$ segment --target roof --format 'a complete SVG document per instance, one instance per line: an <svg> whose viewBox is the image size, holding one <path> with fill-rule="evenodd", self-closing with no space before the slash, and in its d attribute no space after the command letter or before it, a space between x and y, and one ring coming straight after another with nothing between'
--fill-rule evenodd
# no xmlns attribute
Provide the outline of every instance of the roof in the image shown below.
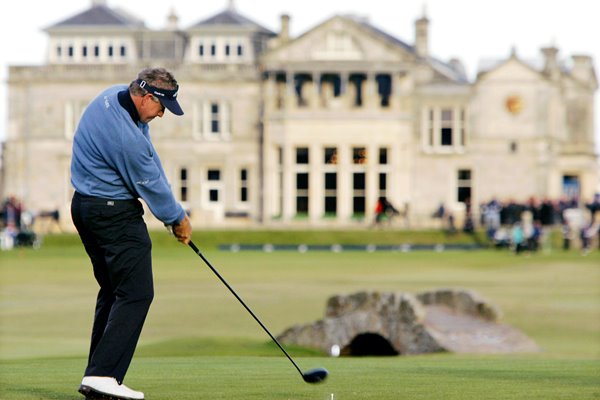
<svg viewBox="0 0 600 400"><path fill-rule="evenodd" d="M414 46L410 45L403 41L388 33L373 25L365 18L358 17L353 15L346 15L345 17L349 18L368 30L412 54L416 55L416 50ZM464 71L458 70L451 65L451 63L447 63L433 57L427 57L427 60L432 67L440 73L452 80L462 83L467 83L468 79L465 75Z"/></svg>
<svg viewBox="0 0 600 400"><path fill-rule="evenodd" d="M112 9L105 5L99 4L101 5L95 5L84 11L48 27L47 30L52 29L78 26L114 26L131 27L133 26L140 27L144 26L144 22L118 9Z"/></svg>
<svg viewBox="0 0 600 400"><path fill-rule="evenodd" d="M414 47L384 31L373 25L365 18L363 18L353 15L344 15L343 17L349 18L372 32L384 38L394 44L402 48L411 53L415 54L415 49Z"/></svg>
<svg viewBox="0 0 600 400"><path fill-rule="evenodd" d="M250 28L254 30L272 35L276 35L276 33L249 19L236 12L234 9L229 8L224 11L197 23L191 26L190 29L218 26L230 26Z"/></svg>

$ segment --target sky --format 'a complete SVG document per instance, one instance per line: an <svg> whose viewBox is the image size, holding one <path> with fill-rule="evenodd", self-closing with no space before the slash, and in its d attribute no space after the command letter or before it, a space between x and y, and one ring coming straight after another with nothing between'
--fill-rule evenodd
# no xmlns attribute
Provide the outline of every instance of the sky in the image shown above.
<svg viewBox="0 0 600 400"><path fill-rule="evenodd" d="M462 60L471 81L475 78L480 62L492 59L505 59L515 47L518 57L527 60L542 60L540 48L553 45L559 49L559 58L567 62L573 54L585 54L594 57L596 73L600 79L600 23L595 0L349 0L223 0L201 1L179 0L106 0L108 6L121 8L145 21L147 27L157 30L165 26L167 14L173 9L179 17L179 26L184 29L225 9L232 1L238 12L273 31L280 31L280 14L288 14L291 18L290 30L293 37L303 33L336 14L351 14L367 17L373 25L410 44L414 44L414 21L425 13L430 20L429 47L431 55L444 61L454 58ZM47 37L43 29L87 9L93 0L7 0L0 16L0 142L6 137L7 92L6 83L9 65L42 65L46 60ZM596 147L600 153L600 101L596 93L595 120Z"/></svg>

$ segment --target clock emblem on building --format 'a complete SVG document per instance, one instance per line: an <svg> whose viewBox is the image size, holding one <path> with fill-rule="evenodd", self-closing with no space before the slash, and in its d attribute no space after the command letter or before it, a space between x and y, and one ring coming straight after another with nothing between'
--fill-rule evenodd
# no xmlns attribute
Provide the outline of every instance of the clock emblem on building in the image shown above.
<svg viewBox="0 0 600 400"><path fill-rule="evenodd" d="M510 113L515 115L520 113L522 111L523 107L523 100L521 96L517 95L511 95L506 98L505 103L506 108Z"/></svg>

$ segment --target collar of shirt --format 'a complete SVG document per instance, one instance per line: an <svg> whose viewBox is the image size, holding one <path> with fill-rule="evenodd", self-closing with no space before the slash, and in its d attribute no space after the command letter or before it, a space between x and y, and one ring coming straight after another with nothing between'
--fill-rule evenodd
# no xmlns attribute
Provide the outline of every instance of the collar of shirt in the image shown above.
<svg viewBox="0 0 600 400"><path fill-rule="evenodd" d="M128 89L118 92L118 99L119 103L129 114L136 125L140 122L140 118L134 103L129 93Z"/></svg>

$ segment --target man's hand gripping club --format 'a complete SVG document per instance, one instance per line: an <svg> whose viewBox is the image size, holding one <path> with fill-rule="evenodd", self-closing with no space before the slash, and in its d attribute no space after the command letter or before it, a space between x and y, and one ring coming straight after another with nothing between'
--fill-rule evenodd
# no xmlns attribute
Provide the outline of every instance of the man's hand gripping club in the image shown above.
<svg viewBox="0 0 600 400"><path fill-rule="evenodd" d="M192 227L188 216L186 215L180 222L167 228L171 228L169 229L177 239L178 241L187 245L190 242L192 233Z"/></svg>

